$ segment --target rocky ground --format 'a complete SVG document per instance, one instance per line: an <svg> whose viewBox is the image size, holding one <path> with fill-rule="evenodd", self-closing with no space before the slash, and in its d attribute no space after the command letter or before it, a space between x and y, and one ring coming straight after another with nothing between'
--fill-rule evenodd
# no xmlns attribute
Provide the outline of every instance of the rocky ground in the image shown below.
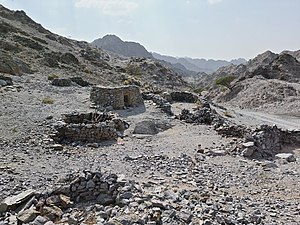
<svg viewBox="0 0 300 225"><path fill-rule="evenodd" d="M116 112L131 125L125 132L125 137L116 141L107 141L96 144L84 145L76 143L55 148L49 135L53 132L53 124L60 120L62 114L77 111L93 111L89 97L90 87L71 86L67 87L52 86L44 74L35 74L13 77L14 86L1 87L0 142L1 149L0 168L0 201L30 189L40 193L48 193L47 204L51 205L52 211L45 216L45 210L49 208L44 205L44 213L25 210L27 214L38 216L31 224L51 224L50 220L65 224L210 224L300 224L299 186L300 182L300 149L295 145L283 150L293 154L294 160L272 158L268 160L264 159L246 158L233 151L240 139L235 137L223 137L217 133L213 125L186 123L164 113L150 100L145 101L145 106ZM115 185L121 186L116 190L118 202L92 201L81 201L53 211L55 203L51 202L51 190L55 190L63 182L67 183L77 176L85 176L87 186L88 180L87 175L78 175L83 171L101 172L99 174L117 174L119 178ZM226 112L232 113L230 120L253 128L263 122L260 117L248 115L244 117L229 108L225 110L217 107L219 114L225 117ZM1 213L0 203L0 224L16 224L17 219L26 223L26 216L12 210ZM158 133L153 135L145 134L135 134L136 125L144 121L155 122ZM184 108L194 109L198 104L174 103L171 108L176 115ZM296 117L284 124L300 124ZM45 97L52 99L54 104L45 104ZM36 201L41 201L44 195L35 194Z"/></svg>

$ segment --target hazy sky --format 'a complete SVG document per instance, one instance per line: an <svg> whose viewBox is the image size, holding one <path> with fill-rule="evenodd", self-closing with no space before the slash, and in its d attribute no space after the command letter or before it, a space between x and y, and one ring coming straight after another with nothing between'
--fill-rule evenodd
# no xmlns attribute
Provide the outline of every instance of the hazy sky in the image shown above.
<svg viewBox="0 0 300 225"><path fill-rule="evenodd" d="M115 34L124 40L139 42L149 50L168 55L177 56L187 56L197 58L229 59L243 57L247 59L252 58L258 54L268 50L279 52L286 49L291 50L300 50L300 0L0 0L0 4L11 9L22 9L34 20L53 32L71 38L90 42L107 34Z"/></svg>

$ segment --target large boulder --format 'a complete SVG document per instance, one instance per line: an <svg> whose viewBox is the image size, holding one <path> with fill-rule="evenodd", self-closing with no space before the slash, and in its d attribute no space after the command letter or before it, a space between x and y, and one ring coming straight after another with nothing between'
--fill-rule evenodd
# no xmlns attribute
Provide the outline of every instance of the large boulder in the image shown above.
<svg viewBox="0 0 300 225"><path fill-rule="evenodd" d="M13 75L20 75L23 73L31 73L31 71L28 65L21 60L17 58L14 58L2 51L0 51L0 71L1 73L5 73Z"/></svg>

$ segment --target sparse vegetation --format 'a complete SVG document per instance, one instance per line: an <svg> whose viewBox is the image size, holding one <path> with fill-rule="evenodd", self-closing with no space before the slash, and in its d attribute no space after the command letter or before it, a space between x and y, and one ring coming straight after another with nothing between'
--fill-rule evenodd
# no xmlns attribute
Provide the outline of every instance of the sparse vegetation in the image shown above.
<svg viewBox="0 0 300 225"><path fill-rule="evenodd" d="M206 89L202 87L199 87L194 89L191 91L197 94L200 94L200 96L202 92L206 90Z"/></svg>
<svg viewBox="0 0 300 225"><path fill-rule="evenodd" d="M52 74L48 75L48 80L52 81L53 80L59 78L59 75L55 74Z"/></svg>
<svg viewBox="0 0 300 225"><path fill-rule="evenodd" d="M133 77L129 77L123 81L123 84L126 85L134 85L141 86L141 82L135 78Z"/></svg>
<svg viewBox="0 0 300 225"><path fill-rule="evenodd" d="M136 66L138 65L128 64L125 69L127 74L135 76L141 76L143 73L142 69L138 66Z"/></svg>
<svg viewBox="0 0 300 225"><path fill-rule="evenodd" d="M17 133L18 131L18 130L15 126L12 130L13 133Z"/></svg>
<svg viewBox="0 0 300 225"><path fill-rule="evenodd" d="M215 80L215 84L218 85L220 85L228 88L231 89L230 85L232 81L237 77L230 75L229 76L221 77Z"/></svg>
<svg viewBox="0 0 300 225"><path fill-rule="evenodd" d="M53 104L54 102L54 101L51 97L48 96L46 97L42 100L43 105L44 104Z"/></svg>
<svg viewBox="0 0 300 225"><path fill-rule="evenodd" d="M227 111L224 111L224 116L231 118L233 118L233 115L229 113L231 112Z"/></svg>

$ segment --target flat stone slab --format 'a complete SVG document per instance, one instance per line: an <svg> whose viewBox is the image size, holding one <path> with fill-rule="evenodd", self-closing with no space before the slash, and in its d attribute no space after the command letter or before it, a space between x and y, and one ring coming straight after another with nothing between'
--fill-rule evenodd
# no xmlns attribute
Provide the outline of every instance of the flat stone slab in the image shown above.
<svg viewBox="0 0 300 225"><path fill-rule="evenodd" d="M6 204L8 209L10 209L16 207L27 200L29 198L35 194L36 192L35 190L29 189L17 195L9 197L5 199L4 200L2 204Z"/></svg>

